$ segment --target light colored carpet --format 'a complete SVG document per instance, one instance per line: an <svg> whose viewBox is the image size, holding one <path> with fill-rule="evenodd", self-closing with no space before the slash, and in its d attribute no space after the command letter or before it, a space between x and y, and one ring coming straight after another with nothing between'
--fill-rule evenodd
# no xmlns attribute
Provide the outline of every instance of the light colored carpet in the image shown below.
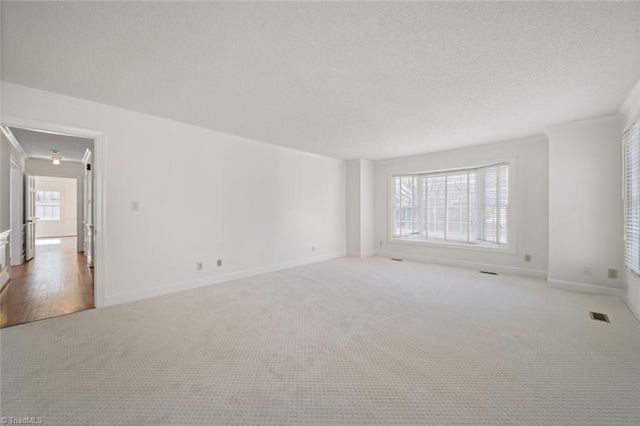
<svg viewBox="0 0 640 426"><path fill-rule="evenodd" d="M232 424L266 425L345 424L353 425L444 424L640 425L640 325L618 297L580 294L550 288L541 280L503 275L490 277L471 270L379 258L358 259L344 258L114 307L90 311L5 329L1 333L1 416L42 416L45 425ZM611 324L590 320L589 310L608 313Z"/></svg>

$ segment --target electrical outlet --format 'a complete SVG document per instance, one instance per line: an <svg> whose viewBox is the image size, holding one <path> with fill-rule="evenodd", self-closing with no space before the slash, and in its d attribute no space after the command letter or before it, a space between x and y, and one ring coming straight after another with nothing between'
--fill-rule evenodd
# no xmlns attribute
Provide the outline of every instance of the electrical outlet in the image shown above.
<svg viewBox="0 0 640 426"><path fill-rule="evenodd" d="M197 262L196 263L196 269L197 271L201 271L203 268L203 262L201 261Z"/></svg>
<svg viewBox="0 0 640 426"><path fill-rule="evenodd" d="M585 266L583 269L583 274L586 276L590 276L592 275L592 271L590 267Z"/></svg>
<svg viewBox="0 0 640 426"><path fill-rule="evenodd" d="M218 259L217 262L217 267L221 267L222 265L222 259Z"/></svg>
<svg viewBox="0 0 640 426"><path fill-rule="evenodd" d="M616 269L608 269L608 278L611 279L617 279L618 275L618 270Z"/></svg>
<svg viewBox="0 0 640 426"><path fill-rule="evenodd" d="M531 256L530 254L525 254L524 257L524 261L527 262L531 262L532 257Z"/></svg>
<svg viewBox="0 0 640 426"><path fill-rule="evenodd" d="M139 212L139 201L131 201L130 208L131 211L134 212Z"/></svg>

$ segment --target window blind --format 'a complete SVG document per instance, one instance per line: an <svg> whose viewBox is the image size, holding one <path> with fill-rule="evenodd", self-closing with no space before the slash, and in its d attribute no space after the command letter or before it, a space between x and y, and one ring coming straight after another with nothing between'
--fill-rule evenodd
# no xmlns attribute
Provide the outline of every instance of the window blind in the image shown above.
<svg viewBox="0 0 640 426"><path fill-rule="evenodd" d="M636 273L640 274L640 141L639 122L635 122L623 133L624 161L625 201L625 224L624 228L625 240L625 262L626 266Z"/></svg>

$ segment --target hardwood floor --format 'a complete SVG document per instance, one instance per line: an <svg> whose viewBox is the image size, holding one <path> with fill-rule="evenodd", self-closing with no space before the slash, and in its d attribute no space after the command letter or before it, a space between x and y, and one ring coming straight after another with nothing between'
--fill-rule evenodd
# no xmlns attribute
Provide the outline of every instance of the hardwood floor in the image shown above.
<svg viewBox="0 0 640 426"><path fill-rule="evenodd" d="M86 266L85 254L76 252L76 237L38 240L35 258L19 266L11 267L11 280L0 294L0 328L90 309L94 307L93 269Z"/></svg>

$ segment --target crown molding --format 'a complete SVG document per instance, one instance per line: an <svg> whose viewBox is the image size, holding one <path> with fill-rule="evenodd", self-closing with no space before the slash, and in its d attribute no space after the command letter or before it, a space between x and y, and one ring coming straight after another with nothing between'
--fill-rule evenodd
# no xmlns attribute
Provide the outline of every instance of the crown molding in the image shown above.
<svg viewBox="0 0 640 426"><path fill-rule="evenodd" d="M19 154L22 160L25 161L28 157L26 153L17 140L11 131L9 127L2 125L0 128L2 132L9 141L14 148Z"/></svg>

